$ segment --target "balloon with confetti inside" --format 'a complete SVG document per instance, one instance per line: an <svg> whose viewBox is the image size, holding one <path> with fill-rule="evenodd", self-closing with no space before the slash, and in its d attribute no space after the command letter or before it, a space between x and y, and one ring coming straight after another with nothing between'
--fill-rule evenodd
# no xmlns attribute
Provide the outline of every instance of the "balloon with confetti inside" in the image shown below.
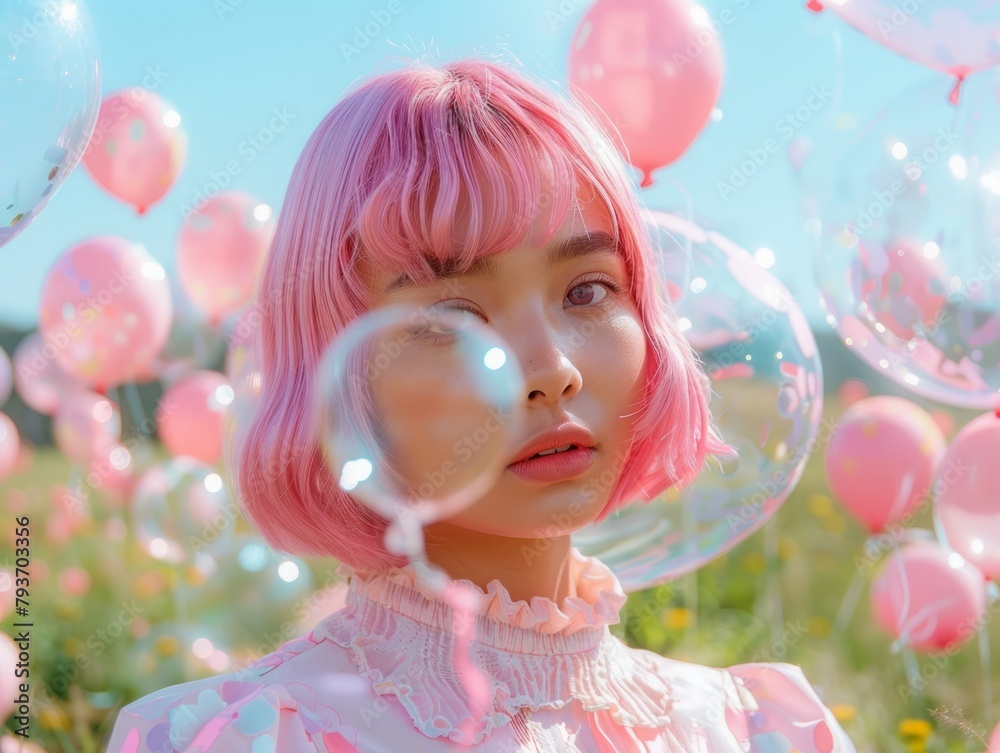
<svg viewBox="0 0 1000 753"><path fill-rule="evenodd" d="M945 101L940 80L911 91L879 112L848 148L824 208L813 264L828 320L844 343L873 369L889 377L913 393L958 407L985 409L1000 407L1000 132L993 126L1000 118L1000 74L992 71L968 79L958 108Z"/></svg>
<svg viewBox="0 0 1000 753"><path fill-rule="evenodd" d="M0 38L5 40L4 52L0 57L0 100L3 104L3 114L0 118L0 248L33 222L80 161L97 121L100 95L99 51L95 30L84 2L58 3L51 0L9 0L0 5Z"/></svg>
<svg viewBox="0 0 1000 753"><path fill-rule="evenodd" d="M181 117L172 104L150 90L140 86L107 94L100 106L99 125L83 156L84 167L96 183L116 199L134 207L140 216L164 196L174 183L186 157L187 137L181 127Z"/></svg>
<svg viewBox="0 0 1000 753"><path fill-rule="evenodd" d="M268 205L248 194L238 191L228 191L215 196L191 211L184 219L178 236L176 253L179 279L186 293L212 325L219 325L223 318L245 306L251 297L273 231L272 210Z"/></svg>
<svg viewBox="0 0 1000 753"><path fill-rule="evenodd" d="M100 391L134 379L153 363L168 338L172 312L170 289L164 268L142 245L117 236L97 236L73 245L58 258L48 273L43 286L39 315L41 336L51 348L63 369Z"/></svg>
<svg viewBox="0 0 1000 753"><path fill-rule="evenodd" d="M638 500L574 534L574 542L583 552L600 558L613 568L627 591L646 588L693 570L736 545L765 523L791 493L813 451L822 411L822 373L815 341L803 312L788 290L746 251L707 225L665 212L651 211L645 213L659 272L671 277L661 285L661 291L671 292L679 329L700 357L712 384L711 410L724 440L739 454L712 464L682 491L672 488L647 503Z"/></svg>
<svg viewBox="0 0 1000 753"><path fill-rule="evenodd" d="M233 533L234 521L238 513L221 476L211 467L184 455L153 466L144 473L136 485L130 510L133 529L140 544L152 557L174 564L191 561L201 553L210 553L224 549Z"/></svg>

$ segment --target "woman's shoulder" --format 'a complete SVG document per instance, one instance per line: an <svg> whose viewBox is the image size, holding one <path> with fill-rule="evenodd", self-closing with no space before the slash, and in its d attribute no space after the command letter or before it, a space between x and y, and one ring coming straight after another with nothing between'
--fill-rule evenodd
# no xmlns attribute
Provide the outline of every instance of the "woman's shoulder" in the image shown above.
<svg viewBox="0 0 1000 753"><path fill-rule="evenodd" d="M107 748L108 753L161 753L165 751L196 753L261 753L279 750L289 753L356 753L358 729L342 723L340 707L352 708L365 700L364 686L342 655L342 649L311 634L291 640L241 670L166 687L144 696L121 709Z"/></svg>
<svg viewBox="0 0 1000 753"><path fill-rule="evenodd" d="M661 656L641 649L634 649L648 655L647 659L662 672L671 685L675 711L695 726L710 728L725 725L740 742L750 746L745 750L796 750L805 753L855 753L855 748L828 707L824 703L799 666L780 662L754 662L722 667L712 667Z"/></svg>

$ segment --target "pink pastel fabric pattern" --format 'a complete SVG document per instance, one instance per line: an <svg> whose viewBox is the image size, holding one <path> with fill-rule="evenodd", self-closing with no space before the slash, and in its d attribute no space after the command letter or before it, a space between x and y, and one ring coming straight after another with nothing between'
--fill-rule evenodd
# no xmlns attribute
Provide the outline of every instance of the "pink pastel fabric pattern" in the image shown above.
<svg viewBox="0 0 1000 753"><path fill-rule="evenodd" d="M616 577L602 562L573 550L577 595L560 605L543 597L514 602L497 579L484 591L468 581L460 581L476 591L475 630L470 655L489 686L490 709L478 718L471 712L455 669L450 610L409 566L374 575L355 573L341 565L340 574L349 580L345 607L320 622L310 634L290 641L240 671L165 688L129 704L121 711L107 748L110 753L429 753L464 750L494 753L855 753L854 746L798 668L786 663L752 663L721 669L677 661L626 645L610 633L626 598Z"/></svg>

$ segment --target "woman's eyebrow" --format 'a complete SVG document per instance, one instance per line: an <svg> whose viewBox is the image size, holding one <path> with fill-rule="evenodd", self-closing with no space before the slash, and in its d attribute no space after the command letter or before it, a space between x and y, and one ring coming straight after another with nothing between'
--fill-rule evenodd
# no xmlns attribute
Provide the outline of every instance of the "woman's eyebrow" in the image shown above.
<svg viewBox="0 0 1000 753"><path fill-rule="evenodd" d="M550 245L546 252L549 268L573 259L594 255L618 255L617 245L613 236L605 231L596 231L590 234L573 236ZM433 258L428 258L427 262L431 267L436 280L449 279L461 276L496 278L498 264L493 255L478 258L464 272L460 272L456 263L451 261L443 263ZM393 279L385 288L383 295L402 288L413 287L414 283L407 275L401 274Z"/></svg>

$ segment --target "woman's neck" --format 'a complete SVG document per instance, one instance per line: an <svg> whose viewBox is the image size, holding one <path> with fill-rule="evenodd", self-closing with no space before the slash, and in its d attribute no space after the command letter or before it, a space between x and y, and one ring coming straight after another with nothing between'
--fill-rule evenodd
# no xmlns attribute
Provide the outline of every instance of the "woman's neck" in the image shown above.
<svg viewBox="0 0 1000 753"><path fill-rule="evenodd" d="M456 527L440 522L424 528L425 546L428 561L442 569L453 579L468 579L485 591L489 582L496 579L505 587L513 601L530 601L533 596L542 596L561 606L565 598L577 596L574 560L571 554L571 537L567 535L551 538L526 539L497 536Z"/></svg>

